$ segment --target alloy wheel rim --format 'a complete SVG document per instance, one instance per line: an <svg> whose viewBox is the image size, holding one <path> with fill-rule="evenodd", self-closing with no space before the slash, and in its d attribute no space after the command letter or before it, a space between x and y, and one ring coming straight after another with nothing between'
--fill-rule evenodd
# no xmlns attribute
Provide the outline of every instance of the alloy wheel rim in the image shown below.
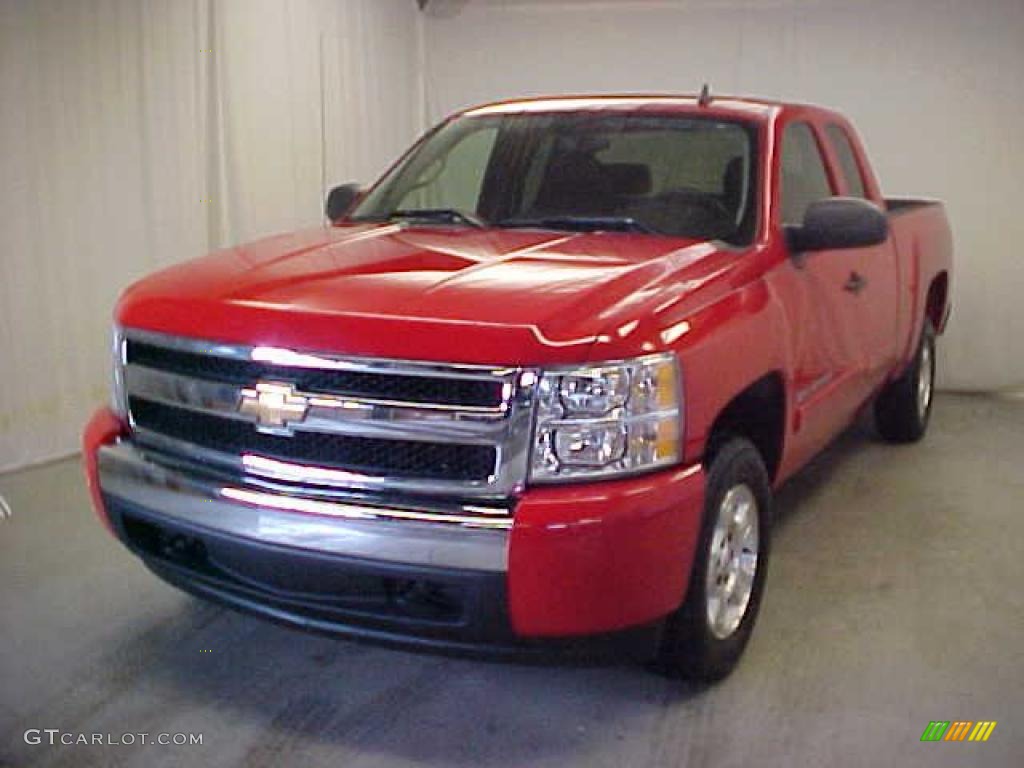
<svg viewBox="0 0 1024 768"><path fill-rule="evenodd" d="M730 488L723 496L719 505L715 525L711 538L706 579L706 611L708 626L715 637L725 639L737 630L747 611L753 590L759 556L759 531L757 499L747 484L739 484Z"/></svg>
<svg viewBox="0 0 1024 768"><path fill-rule="evenodd" d="M933 357L930 343L926 341L922 348L922 357L918 373L917 396L918 414L922 421L927 414L931 401L933 385Z"/></svg>

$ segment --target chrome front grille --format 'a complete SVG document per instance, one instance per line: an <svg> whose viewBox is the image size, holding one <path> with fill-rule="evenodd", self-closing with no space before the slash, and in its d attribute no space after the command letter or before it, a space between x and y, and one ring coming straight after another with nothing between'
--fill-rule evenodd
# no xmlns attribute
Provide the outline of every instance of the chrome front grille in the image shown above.
<svg viewBox="0 0 1024 768"><path fill-rule="evenodd" d="M189 459L213 463L250 476L322 488L399 491L493 498L509 497L525 484L536 372L521 369L346 358L271 347L242 347L128 330L118 340L119 375L133 431L140 444Z"/></svg>

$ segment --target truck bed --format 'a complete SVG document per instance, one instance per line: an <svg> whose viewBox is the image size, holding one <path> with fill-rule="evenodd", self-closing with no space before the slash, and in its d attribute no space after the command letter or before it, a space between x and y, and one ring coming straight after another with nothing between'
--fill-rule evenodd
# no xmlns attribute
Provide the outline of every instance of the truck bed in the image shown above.
<svg viewBox="0 0 1024 768"><path fill-rule="evenodd" d="M891 215L897 215L924 207L931 206L943 206L939 200L924 198L885 198L884 200L887 213Z"/></svg>

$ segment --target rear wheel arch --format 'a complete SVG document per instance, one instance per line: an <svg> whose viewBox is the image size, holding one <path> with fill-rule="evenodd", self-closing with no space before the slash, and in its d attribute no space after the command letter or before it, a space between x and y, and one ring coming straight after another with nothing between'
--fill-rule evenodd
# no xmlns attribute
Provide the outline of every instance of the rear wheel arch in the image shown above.
<svg viewBox="0 0 1024 768"><path fill-rule="evenodd" d="M926 433L931 411L935 369L935 330L929 315L922 320L922 329L911 361L900 377L888 383L875 399L874 410L876 426L881 436L887 441L897 443L909 443L919 441Z"/></svg>
<svg viewBox="0 0 1024 768"><path fill-rule="evenodd" d="M733 397L720 411L713 421L707 437L704 454L704 465L710 465L718 451L731 437L743 437L750 441L760 454L770 479L774 482L782 459L786 417L786 394L784 378L780 371L772 371L758 378Z"/></svg>
<svg viewBox="0 0 1024 768"><path fill-rule="evenodd" d="M933 328L938 332L944 330L943 324L948 300L949 279L948 272L942 271L933 278L929 286L926 296L925 315L931 322Z"/></svg>

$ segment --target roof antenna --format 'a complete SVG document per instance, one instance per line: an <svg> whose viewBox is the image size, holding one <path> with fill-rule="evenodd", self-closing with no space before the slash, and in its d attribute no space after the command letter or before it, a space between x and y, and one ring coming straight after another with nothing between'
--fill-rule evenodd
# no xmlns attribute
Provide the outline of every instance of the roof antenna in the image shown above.
<svg viewBox="0 0 1024 768"><path fill-rule="evenodd" d="M712 97L709 84L705 83L702 88L698 100L698 106L702 107L706 107L710 105L712 101Z"/></svg>

